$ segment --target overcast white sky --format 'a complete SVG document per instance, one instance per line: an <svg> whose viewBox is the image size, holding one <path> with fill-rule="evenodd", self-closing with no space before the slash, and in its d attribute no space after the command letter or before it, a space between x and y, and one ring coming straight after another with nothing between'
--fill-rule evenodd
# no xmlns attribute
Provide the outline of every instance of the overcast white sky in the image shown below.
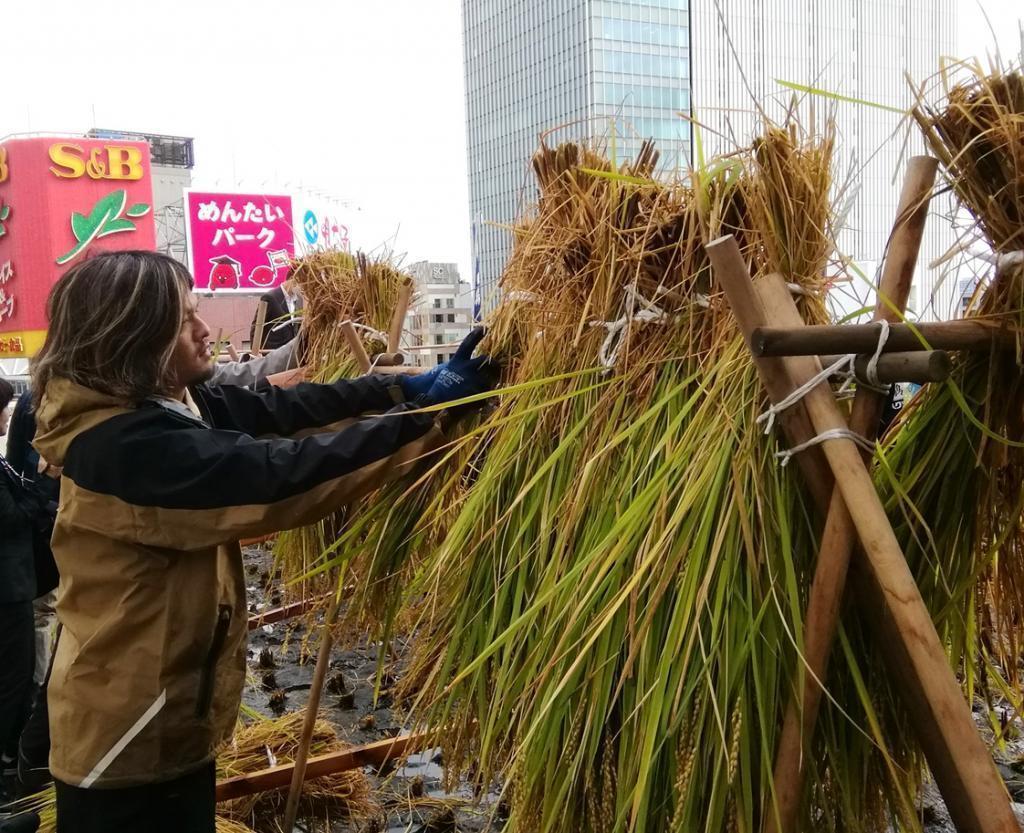
<svg viewBox="0 0 1024 833"><path fill-rule="evenodd" d="M235 186L269 189L300 185L348 201L353 244L368 250L388 240L408 260L457 261L464 279L470 279L469 220L466 172L460 0L293 0L287 4L265 0L183 0L165 3L112 0L0 0L0 136L25 131L81 132L92 126L193 136L196 140L195 185L228 190ZM979 7L988 13L1005 56L1020 51L1017 17L1022 14L1020 0L958 0L959 55L983 53L994 44Z"/></svg>

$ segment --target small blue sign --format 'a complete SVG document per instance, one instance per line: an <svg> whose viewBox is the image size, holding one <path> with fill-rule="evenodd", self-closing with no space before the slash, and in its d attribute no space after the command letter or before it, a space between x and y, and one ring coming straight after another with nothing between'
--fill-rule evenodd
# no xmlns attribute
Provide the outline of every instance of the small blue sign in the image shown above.
<svg viewBox="0 0 1024 833"><path fill-rule="evenodd" d="M319 237L318 220L316 214L311 210L307 210L304 215L303 224L304 234L307 242L312 245L316 243Z"/></svg>

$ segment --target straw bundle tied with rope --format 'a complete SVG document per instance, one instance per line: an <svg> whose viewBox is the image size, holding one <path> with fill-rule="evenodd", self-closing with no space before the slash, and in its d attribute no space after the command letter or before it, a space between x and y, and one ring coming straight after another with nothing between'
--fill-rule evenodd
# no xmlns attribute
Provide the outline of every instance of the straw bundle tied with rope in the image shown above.
<svg viewBox="0 0 1024 833"><path fill-rule="evenodd" d="M797 297L808 322L826 321L822 292L832 251L829 202L832 138L804 139L791 127L769 128L748 153L713 162L686 182L656 183L653 148L619 171L587 150L569 145L542 150L534 160L541 196L536 215L520 226L502 284L506 299L491 320L489 352L506 355L508 391L472 442L482 462L411 589L430 595L406 686L424 725L445 727L446 762L455 772L477 760L482 781L505 776L514 831L754 829L766 810L775 736L795 665L815 532L798 477L774 461L775 443L755 422L766 401L730 309L713 287L704 243L731 232L759 275L776 270L804 291ZM836 829L861 829L885 805L885 768L872 759L881 789L858 777ZM823 763L811 777L819 788L838 773ZM438 522L449 495L427 510L424 522Z"/></svg>
<svg viewBox="0 0 1024 833"><path fill-rule="evenodd" d="M372 356L387 351L387 332L404 286L411 284L411 277L384 257L370 258L361 253L354 255L337 251L312 252L294 261L291 274L305 297L302 331L312 381L327 382L360 375L361 371L339 323L352 321L368 355ZM323 594L334 585L333 577L319 576L314 571L346 527L347 511L341 510L316 524L282 533L278 538L274 552L286 594L297 599L306 599Z"/></svg>
<svg viewBox="0 0 1024 833"><path fill-rule="evenodd" d="M912 112L958 203L974 221L963 237L970 242L984 241L990 250L964 316L998 323L1017 333L1017 349L959 354L947 384L927 387L903 413L897 430L891 431L878 467L878 482L911 564L917 564L918 579L955 666L962 671L970 694L979 691L989 703L994 731L1000 742L1006 726L995 717L994 696L1006 697L1018 711L1021 706L1019 655L1024 642L1024 527L1024 379L1021 374L1024 324L1024 76L1019 65L986 72L976 63L959 63L939 77L943 96L936 104L920 98Z"/></svg>

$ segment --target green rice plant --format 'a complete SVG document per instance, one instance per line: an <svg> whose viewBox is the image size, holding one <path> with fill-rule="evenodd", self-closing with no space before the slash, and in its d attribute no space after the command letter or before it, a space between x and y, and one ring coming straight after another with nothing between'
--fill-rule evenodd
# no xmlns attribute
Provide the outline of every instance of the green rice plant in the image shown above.
<svg viewBox="0 0 1024 833"><path fill-rule="evenodd" d="M479 463L452 514L447 496L429 505L420 523L442 525L447 532L419 568L408 590L421 617L412 666L403 683L418 721L439 731L451 777L472 767L482 784L501 776L511 801L511 831L754 831L768 807L775 736L799 659L801 619L816 541L810 506L797 476L774 461L775 443L755 424L765 396L727 305L714 289L703 244L724 233L734 233L758 274L776 270L802 289L800 303L809 322L826 320L821 295L832 250L829 203L831 138L805 141L789 130L770 128L745 156L713 161L687 183L656 183L652 148L619 170L575 145L541 150L533 162L541 192L536 214L519 225L503 280L504 299L490 321L489 351L506 356L510 389L474 439ZM834 830L871 830L887 808L914 830L911 794L871 735L840 712L830 714L827 738L852 743L853 751L815 766L804 821ZM852 687L849 697L873 719L870 693ZM528 380L559 380L526 388Z"/></svg>
<svg viewBox="0 0 1024 833"><path fill-rule="evenodd" d="M925 389L902 414L898 429L889 433L878 470L879 487L954 666L962 673L969 693L980 692L991 702L996 693L1021 707L1019 657L1024 635L1024 529L1020 520L1024 501L1024 383L1020 335L1024 330L1024 257L1010 253L1024 251L1024 75L1016 65L986 73L978 64L962 63L941 76L942 97L932 104L920 98L912 113L954 196L975 222L964 239L986 243L1000 263L998 268L985 267L965 316L1004 326L1018 333L1018 349L958 354L949 381Z"/></svg>
<svg viewBox="0 0 1024 833"><path fill-rule="evenodd" d="M347 320L355 322L369 356L387 351L386 335L403 286L411 281L411 277L385 258L369 258L361 253L354 255L339 251L316 251L296 260L292 265L291 278L296 281L304 297L302 332L307 363L312 381L328 382L356 376L361 372L338 324ZM340 510L322 521L306 527L280 533L275 544L275 561L281 572L282 582L289 597L303 599L326 594L334 585L334 578L315 572L323 554L345 529L347 512Z"/></svg>

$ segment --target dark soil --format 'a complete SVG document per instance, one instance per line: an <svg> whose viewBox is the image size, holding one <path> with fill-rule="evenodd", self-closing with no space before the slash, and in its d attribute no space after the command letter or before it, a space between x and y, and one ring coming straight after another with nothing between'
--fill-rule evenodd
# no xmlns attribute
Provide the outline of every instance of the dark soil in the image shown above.
<svg viewBox="0 0 1024 833"><path fill-rule="evenodd" d="M411 755L402 767L387 774L364 769L377 789L383 809L381 817L356 824L337 823L331 830L358 833L463 833L502 829L499 822L490 823L499 798L493 793L476 803L470 786L463 783L455 794L444 793L439 751L434 749ZM401 654L386 656L380 694L374 702L380 645L362 640L358 644L335 646L319 710L334 726L340 739L355 746L396 736L405 730L401 715L392 710L391 688L400 677L404 663ZM307 703L319 642L319 634L308 632L308 616L265 626L249 633L249 678L243 694L243 706L267 716L276 716L275 707L289 712L303 709ZM249 547L244 552L251 615L281 604L281 594L270 574L272 567L270 552L263 547Z"/></svg>
<svg viewBox="0 0 1024 833"><path fill-rule="evenodd" d="M500 799L494 791L475 803L471 787L464 781L455 794L445 794L442 784L444 774L437 749L411 755L402 767L388 774L366 771L379 791L384 811L381 817L355 826L339 822L332 830L360 833L449 833L491 830L500 831L502 824L495 814ZM379 644L362 641L356 645L335 647L321 702L321 711L334 725L340 738L356 746L395 736L405 729L401 716L393 711L390 689L402 674L401 642L385 660L380 695L374 703L374 689L378 671ZM306 707L319 638L307 632L307 618L303 618L266 626L250 633L249 653L250 675L243 697L244 705L273 717L272 699L287 712ZM996 754L997 766L1007 786L1024 831L1024 724L1006 702L995 706L1007 712L1004 722L1010 722L1002 749ZM251 613L281 605L281 595L269 573L272 568L270 553L259 546L245 550ZM925 833L956 833L945 805L935 785L929 783L922 792L919 802ZM982 736L991 745L994 736L980 702L973 713Z"/></svg>

